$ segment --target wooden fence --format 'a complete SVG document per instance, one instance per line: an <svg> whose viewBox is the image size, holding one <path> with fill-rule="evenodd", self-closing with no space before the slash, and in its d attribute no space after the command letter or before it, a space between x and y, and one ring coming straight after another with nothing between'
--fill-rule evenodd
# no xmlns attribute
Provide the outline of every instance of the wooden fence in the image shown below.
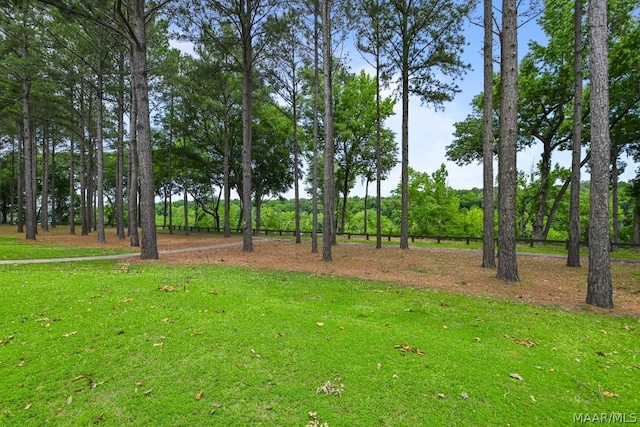
<svg viewBox="0 0 640 427"><path fill-rule="evenodd" d="M482 242L484 237L432 235L434 236L422 235L410 235L409 238L412 243L419 241L435 241L438 245L445 241L462 242L469 246L472 242ZM526 238L516 239L517 243L528 245L532 248L537 245L554 245L563 246L568 249L568 240L546 240ZM262 234L266 235L289 236L295 236L295 230L254 229L253 234L257 235ZM371 240L376 238L376 234L368 233L339 233L338 235L348 240L357 239ZM610 242L610 249L613 251L618 248L640 249L640 244L636 244L619 242ZM208 227L190 226L188 232L195 232L219 233L220 231L213 227ZM401 236L392 234L382 234L383 239L390 242L399 240ZM173 231L184 231L185 227L181 226L172 226ZM311 231L302 231L301 236L311 236ZM584 241L580 242L581 247L588 247L588 242ZM242 229L232 229L232 233L242 233ZM158 226L162 229L169 229L169 226ZM318 235L323 234L318 231Z"/></svg>

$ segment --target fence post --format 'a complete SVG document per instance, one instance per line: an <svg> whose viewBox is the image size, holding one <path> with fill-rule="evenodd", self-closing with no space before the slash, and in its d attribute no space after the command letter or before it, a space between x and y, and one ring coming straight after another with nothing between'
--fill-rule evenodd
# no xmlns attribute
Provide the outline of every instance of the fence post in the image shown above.
<svg viewBox="0 0 640 427"><path fill-rule="evenodd" d="M437 236L437 243L440 244L441 242L441 236Z"/></svg>
<svg viewBox="0 0 640 427"><path fill-rule="evenodd" d="M469 245L470 243L470 239L468 235L466 238L466 245Z"/></svg>

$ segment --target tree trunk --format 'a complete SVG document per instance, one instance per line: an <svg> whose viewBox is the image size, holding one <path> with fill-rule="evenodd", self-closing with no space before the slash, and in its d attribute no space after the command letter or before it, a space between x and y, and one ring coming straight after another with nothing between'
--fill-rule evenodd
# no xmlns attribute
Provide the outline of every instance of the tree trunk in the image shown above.
<svg viewBox="0 0 640 427"><path fill-rule="evenodd" d="M367 179L366 182L365 186L364 207L364 225L363 229L365 236L367 233L367 207L368 197L369 183L369 179Z"/></svg>
<svg viewBox="0 0 640 427"><path fill-rule="evenodd" d="M243 115L242 113L243 129L242 165L243 187L242 195L243 205L243 252L253 252L252 225L251 182L252 140L252 83L253 59L253 50L251 28L252 23L251 8L251 4L253 0L241 0L242 47L243 55L242 66L243 88Z"/></svg>
<svg viewBox="0 0 640 427"><path fill-rule="evenodd" d="M408 132L409 110L409 53L408 24L406 14L403 17L403 27L401 31L403 35L402 58L402 114L401 137L401 219L400 248L405 249L409 248L408 239L408 212L409 208L408 191Z"/></svg>
<svg viewBox="0 0 640 427"><path fill-rule="evenodd" d="M128 187L128 225L131 247L140 247L138 229L138 150L136 122L137 122L137 104L135 91L132 91L132 97L130 119L129 161L129 169L128 174L129 178Z"/></svg>
<svg viewBox="0 0 640 427"><path fill-rule="evenodd" d="M293 87L294 89L292 98L293 128L293 167L294 189L294 225L295 243L301 243L300 216L299 172L299 152L298 129L297 97L295 89L297 85L295 81L295 75L296 71L294 66L293 74L294 78Z"/></svg>
<svg viewBox="0 0 640 427"><path fill-rule="evenodd" d="M617 155L614 159L612 155L610 179L611 183L611 190L612 194L611 199L612 217L611 215L612 225L612 239L613 243L619 243L620 232L619 209L619 190L618 186L619 176L619 171L617 161ZM616 245L612 245L610 250L615 251L616 249Z"/></svg>
<svg viewBox="0 0 640 427"><path fill-rule="evenodd" d="M119 58L119 69L118 74L119 86L117 100L118 131L116 153L116 200L115 200L117 236L121 240L125 240L124 221L124 132L124 53L121 52Z"/></svg>
<svg viewBox="0 0 640 427"><path fill-rule="evenodd" d="M184 229L184 233L187 237L189 234L189 216L188 193L188 184L187 175L188 171L187 156L187 148L186 143L187 139L186 130L183 134L183 173L183 213Z"/></svg>
<svg viewBox="0 0 640 427"><path fill-rule="evenodd" d="M319 149L318 145L319 131L319 62L319 23L320 5L319 0L314 0L314 81L313 126L313 135L312 182L312 220L311 243L311 253L318 253L318 240L317 236L318 222L318 165Z"/></svg>
<svg viewBox="0 0 640 427"><path fill-rule="evenodd" d="M567 266L572 267L581 267L579 243L581 231L580 226L580 215L581 167L580 163L581 151L583 104L582 105L583 63L582 28L582 19L583 11L582 0L575 0L574 13L574 99L573 122L572 159L570 203L569 218L569 236L568 247Z"/></svg>
<svg viewBox="0 0 640 427"><path fill-rule="evenodd" d="M74 235L75 233L75 201L76 197L75 180L75 134L72 130L70 133L69 163L69 230L69 234ZM70 93L71 102L73 103L73 88L72 86Z"/></svg>
<svg viewBox="0 0 640 427"><path fill-rule="evenodd" d="M484 0L484 47L483 51L484 63L484 96L483 119L483 251L482 268L495 268L494 204L493 147L494 149L493 126L493 31L493 22L492 1Z"/></svg>
<svg viewBox="0 0 640 427"><path fill-rule="evenodd" d="M323 230L323 261L332 261L332 255L331 248L334 231L333 219L335 215L334 206L335 199L334 172L334 146L333 123L332 78L331 26L330 16L331 14L331 0L323 0L322 16L323 54L324 98L325 111L324 126L325 135L324 142L324 207Z"/></svg>
<svg viewBox="0 0 640 427"><path fill-rule="evenodd" d="M48 213L49 209L48 201L49 199L49 126L49 121L45 119L44 124L42 144L43 142L42 171L42 179L41 202L41 227L44 232L50 231L48 227L49 217Z"/></svg>
<svg viewBox="0 0 640 427"><path fill-rule="evenodd" d="M633 215L633 244L640 245L640 192L637 192L635 199L635 207Z"/></svg>
<svg viewBox="0 0 640 427"><path fill-rule="evenodd" d="M613 299L610 266L609 239L609 167L610 161L608 64L607 0L590 0L589 5L589 38L591 85L590 107L591 115L591 177L589 231L589 261L588 282L586 303L604 308L613 308Z"/></svg>
<svg viewBox="0 0 640 427"><path fill-rule="evenodd" d="M101 58L99 60L97 74L97 109L96 120L97 132L96 147L97 153L96 157L97 161L97 168L96 172L97 176L97 239L98 243L106 243L105 229L104 206L104 167L103 144L103 69L103 62Z"/></svg>
<svg viewBox="0 0 640 427"><path fill-rule="evenodd" d="M36 240L36 233L37 229L36 220L36 190L35 192L36 181L35 177L37 164L36 161L35 144L31 129L30 108L30 90L31 86L25 71L22 83L22 106L24 145L24 174L25 214L26 236L26 240ZM23 53L25 60L27 56L26 41L25 43Z"/></svg>
<svg viewBox="0 0 640 427"><path fill-rule="evenodd" d="M376 46L376 249L382 249L381 210L381 185L382 175L381 152L381 113L380 74L380 45ZM377 38L380 33L379 24L379 20L375 20ZM377 6L379 5L377 1Z"/></svg>
<svg viewBox="0 0 640 427"><path fill-rule="evenodd" d="M230 155L231 148L229 130L229 116L227 111L224 124L224 155L223 159L224 201L224 237L231 237L230 220L230 199L231 195L230 178Z"/></svg>
<svg viewBox="0 0 640 427"><path fill-rule="evenodd" d="M136 126L138 142L138 153L140 169L140 203L142 236L141 259L158 259L155 214L155 190L153 176L152 149L149 109L148 87L147 76L145 4L145 0L135 0L135 22L134 31L136 40L130 45L133 52L132 71L133 84L136 95L135 99L138 104Z"/></svg>
<svg viewBox="0 0 640 427"><path fill-rule="evenodd" d="M519 281L516 250L516 193L517 165L516 161L518 125L517 121L518 101L518 75L517 28L517 8L515 0L503 0L502 5L503 12L501 50L501 91L500 118L499 179L499 223L498 246L499 259L498 264L497 277L505 281Z"/></svg>
<svg viewBox="0 0 640 427"><path fill-rule="evenodd" d="M19 140L18 159L18 174L17 178L16 211L17 216L16 220L19 234L24 232L24 205L25 181L24 150L24 130L22 130L22 134Z"/></svg>
<svg viewBox="0 0 640 427"><path fill-rule="evenodd" d="M533 236L534 240L543 240L544 220L549 189L549 180L551 165L551 150L550 145L546 142L543 144L544 148L543 150L540 171L540 190L538 194L538 207L533 225Z"/></svg>

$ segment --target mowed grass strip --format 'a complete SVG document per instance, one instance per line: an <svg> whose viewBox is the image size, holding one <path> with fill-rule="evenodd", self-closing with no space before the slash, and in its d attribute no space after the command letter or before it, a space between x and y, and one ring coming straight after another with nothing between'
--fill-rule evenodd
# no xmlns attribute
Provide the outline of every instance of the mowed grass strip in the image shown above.
<svg viewBox="0 0 640 427"><path fill-rule="evenodd" d="M70 247L58 245L50 245L33 242L26 242L18 238L12 237L4 237L0 236L0 261L36 259L66 258L85 257L131 253L135 251L106 248L78 247Z"/></svg>
<svg viewBox="0 0 640 427"><path fill-rule="evenodd" d="M303 426L315 421L334 426L501 425L572 425L575 413L624 413L629 420L640 409L640 323L634 318L570 312L355 280L224 267L175 267L95 262L41 265L0 266L2 297L0 304L0 425L148 425Z"/></svg>

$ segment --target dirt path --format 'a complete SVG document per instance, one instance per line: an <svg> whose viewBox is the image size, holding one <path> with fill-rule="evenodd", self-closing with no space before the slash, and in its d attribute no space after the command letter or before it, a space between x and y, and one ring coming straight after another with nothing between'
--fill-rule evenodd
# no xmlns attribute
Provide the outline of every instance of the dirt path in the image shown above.
<svg viewBox="0 0 640 427"><path fill-rule="evenodd" d="M158 233L158 248L161 253L159 260L141 260L134 256L121 260L128 263L229 265L260 269L305 272L320 276L352 277L387 282L424 289L439 290L579 311L584 310L640 317L640 267L637 263L620 261L612 264L612 279L614 286L614 302L617 306L612 310L600 310L586 305L587 261L579 268L568 268L564 257L548 256L518 256L518 266L521 282L506 283L495 278L496 270L480 268L481 253L477 251L440 248L412 248L405 251L392 246L380 249L367 245L339 244L332 249L333 262L323 262L320 254L311 254L309 241L297 244L290 240L254 238L254 252L245 253L241 249L241 236L225 238L218 235L198 234L191 235ZM90 247L103 247L131 249L128 240L118 240L112 229L107 232L107 244L98 244L96 234L87 236L69 235L66 229L38 233L36 244L51 243Z"/></svg>

